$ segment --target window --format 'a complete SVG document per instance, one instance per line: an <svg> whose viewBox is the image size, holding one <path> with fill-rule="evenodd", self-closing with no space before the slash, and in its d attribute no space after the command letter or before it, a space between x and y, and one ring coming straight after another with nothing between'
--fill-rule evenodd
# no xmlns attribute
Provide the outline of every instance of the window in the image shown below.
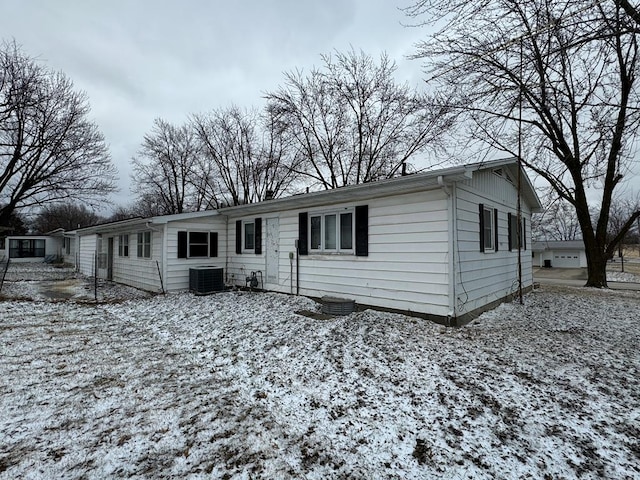
<svg viewBox="0 0 640 480"><path fill-rule="evenodd" d="M526 250L526 226L526 221L523 217L521 227L519 229L518 218L516 214L509 214L509 249L512 250L522 249Z"/></svg>
<svg viewBox="0 0 640 480"><path fill-rule="evenodd" d="M244 250L251 250L255 249L255 222L244 222Z"/></svg>
<svg viewBox="0 0 640 480"><path fill-rule="evenodd" d="M236 254L241 254L250 252L257 254L262 254L262 217L256 217L255 219L249 220L236 220L236 225L235 246Z"/></svg>
<svg viewBox="0 0 640 480"><path fill-rule="evenodd" d="M209 257L209 232L188 232L188 257Z"/></svg>
<svg viewBox="0 0 640 480"><path fill-rule="evenodd" d="M9 258L24 258L45 257L45 239L11 239L9 247Z"/></svg>
<svg viewBox="0 0 640 480"><path fill-rule="evenodd" d="M517 215L509 214L509 250L515 250L519 249L522 243L521 240L521 231L518 227L518 219Z"/></svg>
<svg viewBox="0 0 640 480"><path fill-rule="evenodd" d="M340 249L349 250L353 249L353 213L349 212L340 214Z"/></svg>
<svg viewBox="0 0 640 480"><path fill-rule="evenodd" d="M311 244L310 246L311 250L317 250L321 249L321 224L322 216L312 216L310 221L311 233Z"/></svg>
<svg viewBox="0 0 640 480"><path fill-rule="evenodd" d="M137 256L140 258L151 258L151 234L150 230L145 232L139 232L137 236L138 237L137 246Z"/></svg>
<svg viewBox="0 0 640 480"><path fill-rule="evenodd" d="M490 208L484 207L483 210L483 229L484 247L484 251L493 251L495 247L494 246L494 210Z"/></svg>
<svg viewBox="0 0 640 480"><path fill-rule="evenodd" d="M345 212L329 212L321 214L310 214L309 226L310 230L309 246L310 250L318 252L338 252L353 253L354 222L353 224L354 215L352 211L347 211Z"/></svg>
<svg viewBox="0 0 640 480"><path fill-rule="evenodd" d="M71 239L67 237L66 236L63 240L65 254L68 255L70 254L71 246Z"/></svg>
<svg viewBox="0 0 640 480"><path fill-rule="evenodd" d="M129 255L129 236L128 234L126 235L120 235L119 237L118 248L118 255L121 257L128 257Z"/></svg>
<svg viewBox="0 0 640 480"><path fill-rule="evenodd" d="M177 231L177 238L178 243L177 248L177 258L205 258L218 256L218 232L192 231Z"/></svg>

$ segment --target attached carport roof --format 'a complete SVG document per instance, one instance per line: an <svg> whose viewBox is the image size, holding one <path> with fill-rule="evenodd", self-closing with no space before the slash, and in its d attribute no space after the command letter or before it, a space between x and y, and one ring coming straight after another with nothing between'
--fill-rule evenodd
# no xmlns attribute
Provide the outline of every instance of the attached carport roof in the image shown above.
<svg viewBox="0 0 640 480"><path fill-rule="evenodd" d="M198 218L216 216L220 214L215 210L206 210L208 211L193 212L178 214L158 216L148 217L136 217L128 219L96 225L75 230L79 235L85 235L129 230L133 227L145 227L148 225L157 225L166 224L170 222L186 220Z"/></svg>

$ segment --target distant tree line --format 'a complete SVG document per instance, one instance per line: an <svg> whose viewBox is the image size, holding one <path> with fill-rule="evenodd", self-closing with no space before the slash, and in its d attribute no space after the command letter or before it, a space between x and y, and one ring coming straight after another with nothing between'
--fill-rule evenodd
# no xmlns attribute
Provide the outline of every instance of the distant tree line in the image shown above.
<svg viewBox="0 0 640 480"><path fill-rule="evenodd" d="M452 126L453 114L439 97L427 95L394 80L396 65L384 53L377 63L369 54L353 51L322 56L322 66L306 73L298 70L285 74L284 84L274 91L265 93L266 106L261 110L245 109L235 106L189 115L188 121L181 125L174 125L157 118L133 160L133 190L136 194L136 208L155 214L177 213L256 202L269 197L275 198L301 188L328 189L374 181L399 175L412 167L406 163L441 147L444 135Z"/></svg>

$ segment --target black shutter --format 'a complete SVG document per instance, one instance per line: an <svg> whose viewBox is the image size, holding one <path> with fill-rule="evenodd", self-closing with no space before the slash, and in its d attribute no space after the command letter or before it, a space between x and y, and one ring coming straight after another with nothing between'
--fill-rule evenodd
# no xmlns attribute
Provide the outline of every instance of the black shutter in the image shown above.
<svg viewBox="0 0 640 480"><path fill-rule="evenodd" d="M368 205L355 206L355 234L356 238L355 245L355 250L356 256L368 256Z"/></svg>
<svg viewBox="0 0 640 480"><path fill-rule="evenodd" d="M255 218L254 229L255 254L262 254L262 223L261 218Z"/></svg>
<svg viewBox="0 0 640 480"><path fill-rule="evenodd" d="M524 218L522 218L522 235L523 249L525 250L527 249L526 244L526 219Z"/></svg>
<svg viewBox="0 0 640 480"><path fill-rule="evenodd" d="M188 243L187 238L187 231L177 231L177 239L178 243L177 248L177 258L187 258Z"/></svg>
<svg viewBox="0 0 640 480"><path fill-rule="evenodd" d="M509 251L513 251L513 239L512 224L513 222L511 213L508 213L508 239Z"/></svg>
<svg viewBox="0 0 640 480"><path fill-rule="evenodd" d="M479 236L480 252L484 252L485 248L484 239L484 206L483 204L479 204Z"/></svg>
<svg viewBox="0 0 640 480"><path fill-rule="evenodd" d="M210 232L209 235L209 256L212 257L217 257L218 255L218 233L216 232Z"/></svg>
<svg viewBox="0 0 640 480"><path fill-rule="evenodd" d="M308 255L308 212L300 212L299 215L298 238L298 255Z"/></svg>
<svg viewBox="0 0 640 480"><path fill-rule="evenodd" d="M237 219L236 224L236 231L235 246L235 250L236 254L241 254L242 252L242 221Z"/></svg>
<svg viewBox="0 0 640 480"><path fill-rule="evenodd" d="M494 240L495 246L496 253L499 249L499 239L498 218L498 210L494 208L494 232L495 242Z"/></svg>

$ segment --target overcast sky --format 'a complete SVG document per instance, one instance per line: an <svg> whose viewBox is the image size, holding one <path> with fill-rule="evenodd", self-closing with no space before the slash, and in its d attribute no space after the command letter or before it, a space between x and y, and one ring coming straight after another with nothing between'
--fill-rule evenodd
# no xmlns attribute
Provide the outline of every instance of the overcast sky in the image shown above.
<svg viewBox="0 0 640 480"><path fill-rule="evenodd" d="M138 149L145 133L150 131L154 119L159 117L177 125L187 120L188 115L231 105L262 108L264 92L276 89L283 81L283 73L298 68L306 70L321 63L320 54L353 48L377 57L384 51L397 63L396 81L420 85L423 77L419 61L406 59L415 49L415 44L426 36L426 29L403 26L408 20L399 8L412 4L411 0L173 0L0 0L0 39L16 41L27 55L39 58L53 69L62 71L72 79L77 89L87 92L92 110L92 117L106 137L113 160L119 171L121 192L114 198L121 205L132 203L134 196L130 191L130 161ZM640 191L640 177L636 175L631 184L632 190Z"/></svg>
<svg viewBox="0 0 640 480"><path fill-rule="evenodd" d="M189 115L231 105L263 107L263 93L275 89L283 82L283 72L298 68L308 69L321 63L320 54L336 50L361 49L377 58L383 51L398 63L397 80L419 85L422 76L419 62L405 58L414 51L414 44L426 34L423 29L405 27L406 19L398 7L409 5L410 0L210 0L0 0L0 37L5 40L15 39L26 54L38 58L55 70L60 70L70 77L77 88L88 94L94 120L105 135L120 176L120 203L127 204L134 198L130 191L130 161L157 116L180 125Z"/></svg>

